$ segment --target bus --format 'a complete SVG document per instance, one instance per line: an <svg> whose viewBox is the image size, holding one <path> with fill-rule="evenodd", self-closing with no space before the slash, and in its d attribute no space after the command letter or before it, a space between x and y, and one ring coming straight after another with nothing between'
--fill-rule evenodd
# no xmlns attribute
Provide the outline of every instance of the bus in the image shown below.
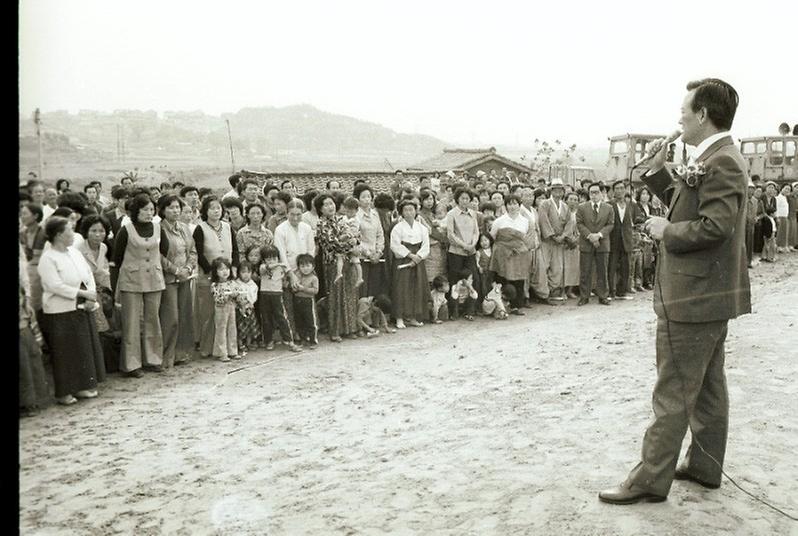
<svg viewBox="0 0 798 536"><path fill-rule="evenodd" d="M649 144L655 140L668 137L664 135L659 135L628 133L608 138L610 144L606 172L606 180L608 184L618 180L629 180L632 171L632 182L641 183L640 176L648 169L644 165L632 170L634 163L640 160L646 153ZM676 142L670 144L666 166L670 172L677 165L676 152ZM681 150L682 157L686 159L685 148L683 143Z"/></svg>
<svg viewBox="0 0 798 536"><path fill-rule="evenodd" d="M757 175L763 180L768 181L773 180L782 185L788 182L798 181L798 136L763 136L759 137L744 138L739 140L742 154L748 166L749 175Z"/></svg>

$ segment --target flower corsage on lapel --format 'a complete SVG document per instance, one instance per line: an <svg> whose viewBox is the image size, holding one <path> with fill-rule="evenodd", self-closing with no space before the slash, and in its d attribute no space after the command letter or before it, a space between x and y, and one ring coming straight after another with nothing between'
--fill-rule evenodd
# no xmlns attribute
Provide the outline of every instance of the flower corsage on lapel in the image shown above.
<svg viewBox="0 0 798 536"><path fill-rule="evenodd" d="M696 164L680 165L675 168L675 173L681 180L685 182L688 187L694 188L700 185L701 181L706 174L706 170L702 161Z"/></svg>

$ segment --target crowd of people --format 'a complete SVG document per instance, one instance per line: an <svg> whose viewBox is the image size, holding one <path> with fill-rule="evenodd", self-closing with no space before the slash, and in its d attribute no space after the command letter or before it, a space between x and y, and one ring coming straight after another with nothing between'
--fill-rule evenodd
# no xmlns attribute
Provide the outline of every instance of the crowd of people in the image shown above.
<svg viewBox="0 0 798 536"><path fill-rule="evenodd" d="M51 401L51 383L57 403L68 405L98 396L98 386L110 371L137 378L189 362L199 356L226 362L242 359L255 348L274 349L278 343L294 353L317 348L321 332L333 343L450 321L474 321L476 315L503 320L537 304L558 305L572 299L585 306L594 294L602 306L654 288L657 245L641 228L647 218L668 212L645 186L633 189L627 181L564 184L559 179L537 181L506 171L410 179L397 172L390 193L375 193L368 180L359 180L346 192L339 181L330 180L323 191L309 190L300 195L292 181L262 183L237 174L230 177L230 190L219 196L210 189L173 182L142 188L128 175L105 196L100 180L74 192L68 180L60 179L53 188L33 178L20 191L19 224L20 411L25 416ZM763 183L755 176L749 186L747 242L749 266L776 260L777 255L798 250L798 184Z"/></svg>

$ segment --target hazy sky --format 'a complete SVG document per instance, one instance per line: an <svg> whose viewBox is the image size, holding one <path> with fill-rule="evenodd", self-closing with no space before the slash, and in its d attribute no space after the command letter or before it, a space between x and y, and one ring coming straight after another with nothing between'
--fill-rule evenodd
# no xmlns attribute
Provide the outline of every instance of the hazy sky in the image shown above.
<svg viewBox="0 0 798 536"><path fill-rule="evenodd" d="M559 0L534 4L530 2L336 1L200 1L20 0L20 107L26 116L38 105L43 111L93 109L203 110L214 115L248 106L282 106L307 102L321 109L373 121L402 132L430 134L461 145L528 144L537 137L603 147L608 136L625 132L664 133L674 130L687 80L710 76L723 78L736 87L741 99L733 132L736 137L776 133L779 122L798 123L798 75L795 38L798 2L686 2L598 1L582 3Z"/></svg>

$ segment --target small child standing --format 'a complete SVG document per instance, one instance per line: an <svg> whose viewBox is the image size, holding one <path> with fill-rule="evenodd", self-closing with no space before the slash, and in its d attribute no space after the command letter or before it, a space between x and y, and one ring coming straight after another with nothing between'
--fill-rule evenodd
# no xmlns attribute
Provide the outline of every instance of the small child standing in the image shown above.
<svg viewBox="0 0 798 536"><path fill-rule="evenodd" d="M255 306L258 295L258 285L252 280L252 265L247 261L242 261L239 266L238 273L238 282L240 290L236 305L236 325L238 336L238 343L239 353L242 357L246 355L248 349L255 348L261 335L260 327L255 314Z"/></svg>
<svg viewBox="0 0 798 536"><path fill-rule="evenodd" d="M473 285L473 275L470 270L465 268L458 273L458 281L451 289L450 293L454 309L451 316L454 319L459 318L461 311L466 312L463 316L466 320L473 321L474 319L473 315L474 311L475 301L479 296Z"/></svg>
<svg viewBox="0 0 798 536"><path fill-rule="evenodd" d="M502 321L508 317L507 309L502 298L502 284L497 282L493 282L491 290L486 295L482 303L482 307L483 313L487 316L491 316Z"/></svg>
<svg viewBox="0 0 798 536"><path fill-rule="evenodd" d="M360 223L356 217L359 204L357 200L350 196L345 199L343 203L344 223L347 229L348 233L351 237L344 253L340 253L336 255L336 267L337 273L335 281L337 281L343 277L344 256L348 258L351 264L355 266L357 276L355 287L358 287L364 283L361 262L360 260L364 253L361 243Z"/></svg>
<svg viewBox="0 0 798 536"><path fill-rule="evenodd" d="M274 349L273 334L275 326L279 329L283 341L288 341L288 348L298 353L302 349L295 344L288 320L283 298L283 285L287 270L286 266L280 263L279 252L275 246L270 245L262 247L261 252L262 262L259 270L261 278L258 302L261 318L263 336L267 351Z"/></svg>
<svg viewBox="0 0 798 536"><path fill-rule="evenodd" d="M221 256L212 261L211 270L211 291L214 301L214 325L215 331L212 355L224 363L234 359L240 359L237 347L237 336L235 315L236 307L236 301L241 291L236 281L230 279L232 268L229 260Z"/></svg>
<svg viewBox="0 0 798 536"><path fill-rule="evenodd" d="M775 263L777 250L776 236L778 231L776 222L774 217L776 209L773 207L766 207L766 213L762 220L762 232L764 240L764 243L761 255L761 261Z"/></svg>
<svg viewBox="0 0 798 536"><path fill-rule="evenodd" d="M479 276L479 299L484 300L486 295L491 291L493 275L488 269L490 263L492 252L493 239L491 235L487 233L482 233L478 239L476 255L476 263Z"/></svg>
<svg viewBox="0 0 798 536"><path fill-rule="evenodd" d="M442 275L437 275L432 282L432 289L430 293L432 306L432 312L431 316L433 324L438 324L442 323L442 317L448 320L449 318L448 312L447 295L450 289L449 283L446 277Z"/></svg>
<svg viewBox="0 0 798 536"><path fill-rule="evenodd" d="M634 226L632 234L632 251L629 258L630 266L629 280L627 288L632 292L643 291L642 285L643 275L643 260L642 237L642 232L638 226Z"/></svg>
<svg viewBox="0 0 798 536"><path fill-rule="evenodd" d="M315 273L315 258L309 254L299 254L297 258L297 269L295 273L297 282L293 288L294 292L293 299L295 325L301 340L309 345L309 349L316 349L318 345L318 328L315 303L315 297L319 291L319 280Z"/></svg>
<svg viewBox="0 0 798 536"><path fill-rule="evenodd" d="M396 329L389 327L385 313L391 311L391 301L386 295L379 295L376 297L361 297L358 302L358 324L368 337L379 334L379 328L388 333L396 333Z"/></svg>

